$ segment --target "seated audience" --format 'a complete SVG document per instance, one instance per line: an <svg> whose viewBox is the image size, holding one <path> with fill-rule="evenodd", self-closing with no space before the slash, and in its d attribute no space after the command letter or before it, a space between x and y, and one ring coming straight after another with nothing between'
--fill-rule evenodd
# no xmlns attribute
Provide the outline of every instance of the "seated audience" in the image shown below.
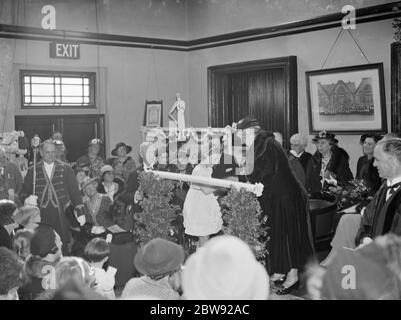
<svg viewBox="0 0 401 320"><path fill-rule="evenodd" d="M332 249L327 258L320 264L324 266L328 266L338 250L344 247L350 248L354 248L360 245L369 243L374 238L391 232L401 236L401 221L398 209L401 204L401 139L393 139L379 141L374 150L374 166L377 167L380 177L386 180L366 207L362 209L361 214L346 214L342 216L336 230L335 235L331 243Z"/></svg>
<svg viewBox="0 0 401 320"><path fill-rule="evenodd" d="M113 167L115 166L117 162L121 164L122 164L122 176L126 182L130 173L135 170L137 166L135 162L128 154L132 151L132 147L128 145L123 142L119 142L112 151L111 153L115 158L110 159L110 163L111 162Z"/></svg>
<svg viewBox="0 0 401 320"><path fill-rule="evenodd" d="M23 263L15 253L8 249L0 246L0 300L19 300L18 292L18 288L22 285Z"/></svg>
<svg viewBox="0 0 401 320"><path fill-rule="evenodd" d="M5 247L11 250L13 249L13 241L14 231L19 225L13 220L13 215L17 208L16 204L10 200L2 199L4 200L0 200L0 247Z"/></svg>
<svg viewBox="0 0 401 320"><path fill-rule="evenodd" d="M88 166L89 168L89 176L92 178L96 178L100 177L101 173L101 168L104 164L104 159L99 155L101 146L101 142L100 140L95 138L89 141L88 150L87 154L84 155L77 159L76 164L76 166Z"/></svg>
<svg viewBox="0 0 401 320"><path fill-rule="evenodd" d="M292 135L290 139L291 151L290 151L293 156L298 158L303 168L306 174L308 163L312 157L312 156L309 152L305 151L306 148L308 143L308 139L306 135L303 135L299 133L295 133L297 134Z"/></svg>
<svg viewBox="0 0 401 320"><path fill-rule="evenodd" d="M94 274L96 281L94 288L94 290L103 296L111 299L115 299L114 287L115 283L115 274L117 270L109 266L105 271L104 266L109 259L110 252L110 248L108 243L104 239L100 238L94 238L86 245L84 255L85 260L89 262L91 266L94 270Z"/></svg>
<svg viewBox="0 0 401 320"><path fill-rule="evenodd" d="M165 300L179 300L180 297L176 273L179 272L185 257L183 248L175 243L160 238L156 238L142 246L135 256L134 263L137 271L143 275L142 277L129 280L125 286L121 296L123 298L128 298L138 296L149 296L159 298Z"/></svg>
<svg viewBox="0 0 401 320"><path fill-rule="evenodd" d="M82 197L84 197L85 196L83 191L82 186L84 182L86 177L88 177L89 173L89 168L87 167L85 167L79 166L75 167L74 171L76 178L78 186L79 191L80 190ZM85 169L87 168L88 170Z"/></svg>
<svg viewBox="0 0 401 320"><path fill-rule="evenodd" d="M238 238L231 236L217 236L208 241L203 247L199 249L187 259L183 269L182 278L183 298L190 300L267 300L269 295L269 277L264 266L257 261L252 251L247 244Z"/></svg>
<svg viewBox="0 0 401 320"><path fill-rule="evenodd" d="M52 284L51 280L51 276L55 266L62 256L62 243L59 235L51 228L46 225L40 224L35 230L35 232L31 240L30 247L31 255L26 259L24 268L26 277L27 277L25 284L21 287L19 292L21 300L34 300L40 297L42 293L51 288Z"/></svg>
<svg viewBox="0 0 401 320"><path fill-rule="evenodd" d="M322 130L312 141L317 144L317 150L308 164L306 176L306 184L308 192L313 196L311 197L317 196L331 186L343 185L346 184L354 178L349 167L349 155L345 150L337 146L338 141L333 134Z"/></svg>
<svg viewBox="0 0 401 320"><path fill-rule="evenodd" d="M20 191L22 187L23 179L21 174L17 166L13 163L8 160L6 156L6 152L4 148L0 145L0 199L8 199L13 201L17 201L17 195Z"/></svg>
<svg viewBox="0 0 401 320"><path fill-rule="evenodd" d="M125 185L124 181L114 175L114 170L112 166L110 165L104 165L101 169L101 179L97 189L99 193L107 195L110 199L112 201L114 200L114 196L120 192L124 191L124 185Z"/></svg>
<svg viewBox="0 0 401 320"><path fill-rule="evenodd" d="M373 196L377 191L380 187L382 182L378 173L377 168L373 165L374 159L373 154L376 143L382 138L374 134L362 134L360 141L364 155L359 158L357 164L356 178L361 179L365 181L367 187L371 190L370 193Z"/></svg>

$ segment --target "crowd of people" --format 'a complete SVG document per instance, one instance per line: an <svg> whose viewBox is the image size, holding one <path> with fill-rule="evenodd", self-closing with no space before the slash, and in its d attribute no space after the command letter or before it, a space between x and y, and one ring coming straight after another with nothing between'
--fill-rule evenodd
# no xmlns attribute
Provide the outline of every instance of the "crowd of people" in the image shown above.
<svg viewBox="0 0 401 320"><path fill-rule="evenodd" d="M224 235L222 214L219 200L228 190L193 183L179 189L175 195L182 207L182 225L185 235L198 241L196 251L188 253L182 245L165 239L155 238L136 249L115 245L135 242L132 236L134 220L133 216L143 195L137 192L139 186L138 175L142 168L129 155L134 149L122 141L117 144L107 159L100 157L101 141L97 139L89 140L87 153L79 158L73 167L66 162L66 150L61 133L56 132L38 147L37 161L31 165L24 178L7 158L5 151L0 148L0 298L7 299L162 299L268 299L273 289L277 295L291 294L299 287L302 279L310 299L332 299L348 297L338 285L338 269L348 262L365 271L367 282L374 271L380 270L392 280L369 298L385 297L400 298L401 270L401 240L396 236L401 235L401 139L391 133L383 137L368 133L361 136L362 156L358 159L355 179L362 180L366 188L365 201L349 209L340 219L331 245L333 249L321 264L317 264L309 205L309 199L325 199L338 188L350 185L354 179L349 163L349 155L332 132L322 131L312 139L317 151L312 155L306 151L308 140L306 136L298 133L290 137L291 150L285 150L281 133L264 130L256 119L247 116L236 124L242 138L248 132L254 134L253 139L245 141L246 149L253 151L240 156L224 154L223 149L214 148L207 154L199 154L199 160L212 159L210 163L201 162L191 168L187 165L176 164L175 172L252 183L264 183L263 194L258 198L262 213L261 224L265 220L269 231L268 254L263 264L256 260L254 253L246 243L236 237ZM379 264L376 258L378 252L383 253ZM124 257L116 260L119 249ZM236 175L239 167L244 175ZM225 161L228 157L232 159L229 165ZM124 269L129 269L123 277Z"/></svg>

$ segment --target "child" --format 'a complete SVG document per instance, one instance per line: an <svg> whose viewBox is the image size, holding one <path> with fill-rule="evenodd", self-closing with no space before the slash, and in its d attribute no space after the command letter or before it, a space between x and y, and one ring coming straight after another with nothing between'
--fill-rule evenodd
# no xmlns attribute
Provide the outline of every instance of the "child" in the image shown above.
<svg viewBox="0 0 401 320"><path fill-rule="evenodd" d="M220 207L217 198L214 194L215 188L203 185L192 183L185 199L183 210L185 233L192 236L197 236L199 240L198 246L202 246L209 238L209 236L218 233L221 229L223 224L221 214ZM201 162L193 170L192 175L207 177L211 178L213 170L213 164L219 163L220 154L220 150L212 149L211 154L203 158Z"/></svg>
<svg viewBox="0 0 401 320"><path fill-rule="evenodd" d="M93 268L95 273L96 283L94 288L96 292L107 298L111 299L115 299L114 287L115 283L115 276L117 269L109 266L106 272L103 268L103 266L109 258L110 250L109 245L105 239L99 238L94 238L86 245L85 250L84 256L86 260L90 263Z"/></svg>

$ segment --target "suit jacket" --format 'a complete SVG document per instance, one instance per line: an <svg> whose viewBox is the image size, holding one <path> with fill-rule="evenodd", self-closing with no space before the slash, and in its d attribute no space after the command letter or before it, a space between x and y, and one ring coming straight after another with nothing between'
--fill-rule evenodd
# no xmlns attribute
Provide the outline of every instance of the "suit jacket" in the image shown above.
<svg viewBox="0 0 401 320"><path fill-rule="evenodd" d="M386 201L387 188L385 183L383 183L379 190L366 208L362 218L361 225L356 237L356 243L358 246L364 237L368 237L372 238L389 233L394 233L401 236L401 221L400 217L401 207L401 187Z"/></svg>

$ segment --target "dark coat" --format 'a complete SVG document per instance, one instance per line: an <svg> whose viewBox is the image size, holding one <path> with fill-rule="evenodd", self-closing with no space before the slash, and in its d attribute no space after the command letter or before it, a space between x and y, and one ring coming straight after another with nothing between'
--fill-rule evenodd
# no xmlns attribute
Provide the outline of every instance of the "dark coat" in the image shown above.
<svg viewBox="0 0 401 320"><path fill-rule="evenodd" d="M248 177L251 183L262 182L264 187L262 196L258 198L263 214L267 216L267 222L269 229L270 240L268 243L269 254L267 264L270 273L280 273L285 274L293 268L302 269L314 251L310 221L309 216L309 207L307 194L304 187L295 176L290 167L287 155L281 146L263 130L256 135L254 142L254 167L252 172Z"/></svg>
<svg viewBox="0 0 401 320"><path fill-rule="evenodd" d="M306 173L308 164L312 157L312 154L308 152L304 151L300 157L298 157L298 161L299 160L301 164L304 169L306 175Z"/></svg>
<svg viewBox="0 0 401 320"><path fill-rule="evenodd" d="M339 185L344 185L353 179L353 175L349 167L349 156L345 150L336 146L333 146L331 158L327 166L326 170L331 172L334 177L337 181ZM317 151L312 157L308 164L306 176L306 185L307 189L310 194L318 193L322 192L325 186L322 188L320 172L321 169L322 159L321 153Z"/></svg>
<svg viewBox="0 0 401 320"><path fill-rule="evenodd" d="M387 191L386 183L383 183L379 190L375 195L371 202L368 204L362 217L361 225L356 237L356 244L358 245L364 237L368 237L372 238L392 232L397 235L401 235L401 221L400 217L401 213L401 187L385 202Z"/></svg>

